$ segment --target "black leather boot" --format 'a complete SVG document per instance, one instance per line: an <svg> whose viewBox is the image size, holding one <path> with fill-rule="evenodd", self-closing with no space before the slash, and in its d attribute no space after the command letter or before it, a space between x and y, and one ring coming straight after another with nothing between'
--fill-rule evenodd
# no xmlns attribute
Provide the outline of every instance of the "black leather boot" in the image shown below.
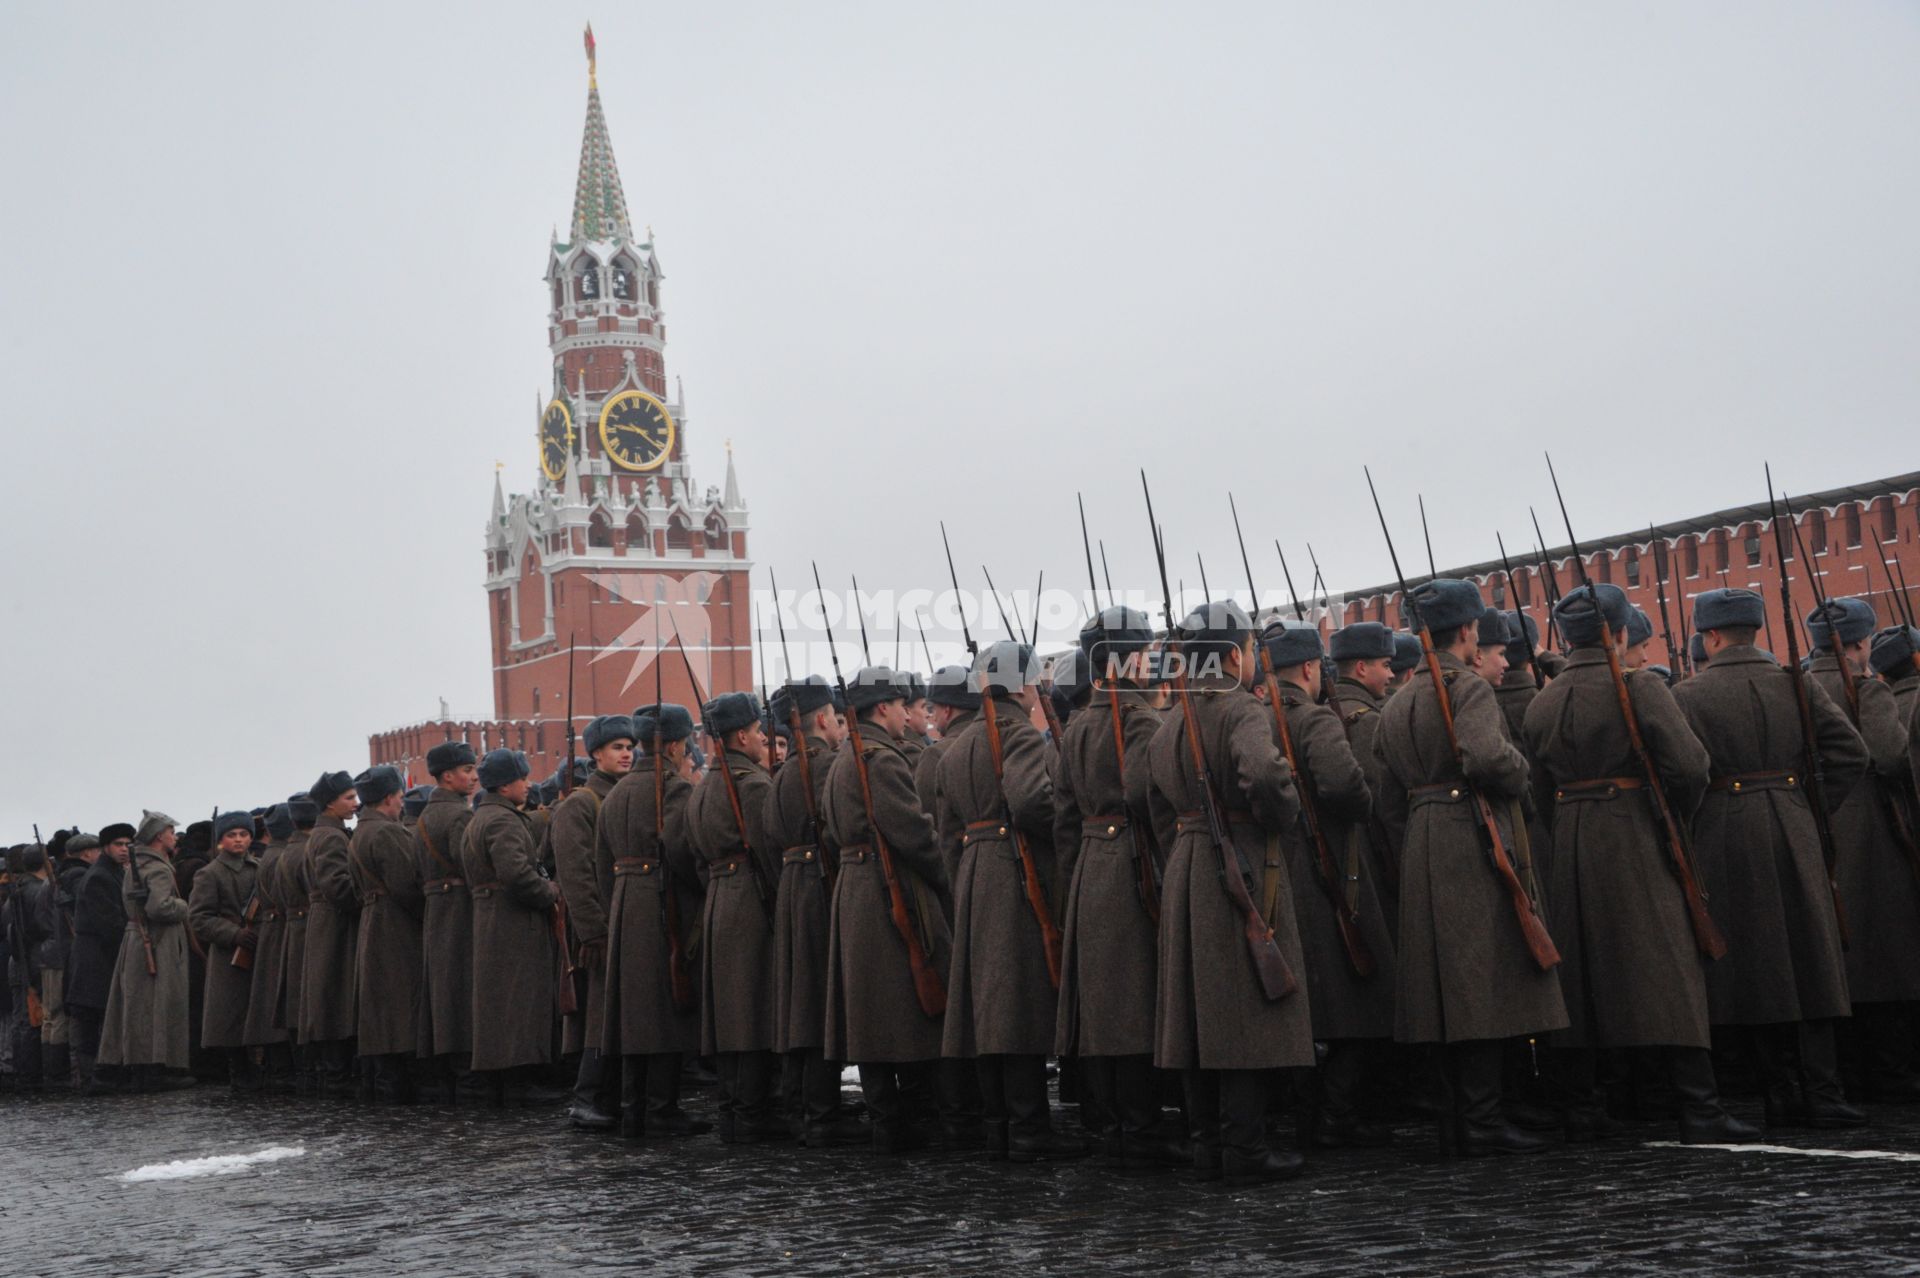
<svg viewBox="0 0 1920 1278"><path fill-rule="evenodd" d="M1272 1148L1267 1140L1266 1113L1270 1096L1269 1071L1251 1070L1227 1070L1218 1072L1220 1150L1222 1175L1230 1183L1247 1183L1290 1179L1300 1174L1306 1165L1301 1154Z"/></svg>
<svg viewBox="0 0 1920 1278"><path fill-rule="evenodd" d="M1675 1047L1668 1052L1668 1070L1672 1088L1680 1100L1679 1132L1681 1141L1687 1144L1724 1144L1753 1142L1761 1139L1762 1131L1727 1114L1720 1099L1710 1053L1707 1049Z"/></svg>
<svg viewBox="0 0 1920 1278"><path fill-rule="evenodd" d="M668 1053L645 1057L645 1132L648 1136L677 1138L700 1135L713 1131L713 1123L691 1117L679 1104L683 1076L681 1055Z"/></svg>
<svg viewBox="0 0 1920 1278"><path fill-rule="evenodd" d="M644 1058L625 1054L620 1059L620 1113L619 1134L623 1139L632 1140L640 1138L644 1132L645 1098L644 1084L645 1074Z"/></svg>
<svg viewBox="0 0 1920 1278"><path fill-rule="evenodd" d="M1343 1040L1329 1043L1327 1056L1318 1069L1318 1093L1309 1138L1314 1148L1379 1147L1391 1142L1391 1131L1386 1128L1360 1120L1355 1101L1363 1068L1371 1045L1364 1040Z"/></svg>
<svg viewBox="0 0 1920 1278"><path fill-rule="evenodd" d="M600 1108L599 1098L606 1084L606 1060L598 1047L588 1047L583 1050L567 1117L572 1127L589 1130L606 1130L616 1127L619 1117Z"/></svg>
<svg viewBox="0 0 1920 1278"><path fill-rule="evenodd" d="M1549 1142L1508 1122L1502 1110L1502 1043L1496 1039L1450 1045L1449 1052L1453 1056L1457 1102L1461 1118L1460 1151L1467 1157L1537 1153L1547 1148Z"/></svg>
<svg viewBox="0 0 1920 1278"><path fill-rule="evenodd" d="M1802 1022L1799 1030L1800 1054L1807 1106L1807 1125L1816 1129L1836 1129L1862 1126L1868 1121L1865 1113L1847 1101L1839 1073L1834 1022L1830 1020Z"/></svg>
<svg viewBox="0 0 1920 1278"><path fill-rule="evenodd" d="M1220 1180L1224 1172L1220 1139L1220 1104L1218 1075L1214 1072L1194 1069L1182 1071L1181 1076L1187 1118L1194 1179L1205 1182Z"/></svg>

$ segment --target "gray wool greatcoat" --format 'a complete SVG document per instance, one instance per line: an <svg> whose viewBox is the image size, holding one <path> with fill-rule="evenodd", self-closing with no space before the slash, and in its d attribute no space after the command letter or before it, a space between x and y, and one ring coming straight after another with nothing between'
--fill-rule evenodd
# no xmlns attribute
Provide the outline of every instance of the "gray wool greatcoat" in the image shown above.
<svg viewBox="0 0 1920 1278"><path fill-rule="evenodd" d="M1715 784L1762 773L1792 773L1795 785L1710 789L1694 820L1696 864L1712 915L1728 941L1729 953L1708 969L1709 1012L1713 1024L1764 1024L1847 1016L1850 1004L1838 927L1815 821L1804 790L1805 756L1797 703L1790 675L1757 647L1742 645L1725 648L1703 672L1675 687L1674 696L1710 756ZM1838 808L1858 783L1868 763L1867 749L1838 706L1811 680L1808 689L1830 808Z"/></svg>
<svg viewBox="0 0 1920 1278"><path fill-rule="evenodd" d="M941 738L922 750L917 758L909 762L915 789L922 809L935 824L943 870L938 888L943 909L951 921L953 910L949 889L956 880L962 849L963 831L957 830L950 832L940 827L939 774L940 762L956 741L978 722L979 711L961 711L948 725Z"/></svg>
<svg viewBox="0 0 1920 1278"><path fill-rule="evenodd" d="M189 900L189 925L205 952L201 1034L201 1046L211 1050L244 1047L251 986L251 972L233 967L231 961L236 940L244 927L244 914L260 869L256 858L243 854L236 856L221 852L197 874Z"/></svg>
<svg viewBox="0 0 1920 1278"><path fill-rule="evenodd" d="M417 1054L423 1057L464 1054L472 1051L472 901L460 862L465 832L473 813L467 796L436 786L412 831L424 899L421 946L421 989Z"/></svg>
<svg viewBox="0 0 1920 1278"><path fill-rule="evenodd" d="M155 1065L184 1070L189 1064L189 985L187 925L190 905L180 894L170 860L163 854L145 846L135 848L132 866L150 895L143 909L128 893L134 874L123 875L121 890L127 920L109 994L98 1061L104 1065ZM156 972L148 974L140 927L143 918L152 947Z"/></svg>
<svg viewBox="0 0 1920 1278"><path fill-rule="evenodd" d="M554 877L568 909L570 940L587 980L579 1011L563 1021L563 1053L577 1052L590 1045L597 1048L604 1036L603 1017L607 967L604 956L607 927L606 896L602 894L596 859L598 819L605 800L621 777L596 770L554 808L548 831ZM583 956L596 961L580 962Z"/></svg>
<svg viewBox="0 0 1920 1278"><path fill-rule="evenodd" d="M560 962L552 931L553 908L559 898L557 889L537 872L534 821L517 805L495 792L485 792L476 806L462 844L462 862L473 899L473 1070L494 1070L549 1063L552 1057Z"/></svg>
<svg viewBox="0 0 1920 1278"><path fill-rule="evenodd" d="M418 1046L421 985L422 918L426 907L412 829L376 810L363 809L350 843L350 867L356 891L362 902L356 961L358 1052L366 1056L414 1052Z"/></svg>
<svg viewBox="0 0 1920 1278"><path fill-rule="evenodd" d="M306 1041L301 1033L307 924L310 916L312 883L307 852L312 828L297 828L289 840L278 867L278 876L287 902L281 949L282 987L275 1025L287 1029L289 1039L297 1043Z"/></svg>
<svg viewBox="0 0 1920 1278"><path fill-rule="evenodd" d="M1385 770L1382 806L1390 825L1405 828L1402 866L1395 1038L1410 1043L1449 1043L1504 1038L1566 1028L1568 1020L1556 971L1541 971L1530 955L1507 888L1482 845L1477 812L1461 779L1470 778L1486 797L1517 874L1512 815L1531 781L1528 761L1509 739L1493 689L1448 652L1437 658L1447 679L1464 772L1446 733L1430 671L1422 664L1411 682L1384 704L1373 747ZM1419 787L1443 787L1412 794Z"/></svg>
<svg viewBox="0 0 1920 1278"><path fill-rule="evenodd" d="M1852 1003L1901 1002L1920 999L1920 879L1897 832L1894 803L1918 838L1907 801L1912 792L1908 748L1910 725L1903 718L1892 688L1876 679L1854 678L1859 713L1854 722L1868 752L1870 767L1833 816L1840 895L1849 920L1849 944L1845 957ZM1848 705L1842 678L1833 653L1823 650L1813 658L1812 676L1837 706Z"/></svg>
<svg viewBox="0 0 1920 1278"><path fill-rule="evenodd" d="M1388 785L1385 769L1373 746L1384 700L1359 683L1342 678L1335 683L1333 705L1339 715L1351 749L1366 778L1371 798L1365 850L1379 908L1388 932L1397 945L1399 897L1400 847L1404 829L1391 828L1382 813L1382 796Z"/></svg>
<svg viewBox="0 0 1920 1278"><path fill-rule="evenodd" d="M288 848L284 842L272 842L259 856L254 892L259 902L254 921L256 940L249 977L249 993L242 1041L247 1046L263 1046L286 1042L288 1035L282 1010L285 976L286 891L281 869Z"/></svg>
<svg viewBox="0 0 1920 1278"><path fill-rule="evenodd" d="M816 832L814 817L819 811L834 753L820 736L805 732L774 776L765 818L766 832L780 853L774 938L774 1048L782 1053L820 1047L824 1040L828 945L831 919L832 846L822 823Z"/></svg>
<svg viewBox="0 0 1920 1278"><path fill-rule="evenodd" d="M943 1016L927 1016L916 995L907 945L891 915L891 898L873 840L875 824L888 847L912 927L934 970L947 979L952 947L949 924L941 906L946 883L931 819L921 807L905 755L888 735L870 721L859 726L872 803L872 823L865 808L851 735L835 754L823 794L822 813L840 855L830 926L824 1055L831 1060L859 1063L902 1063L935 1060L941 1055Z"/></svg>
<svg viewBox="0 0 1920 1278"><path fill-rule="evenodd" d="M1290 773L1276 743L1271 711L1250 693L1217 675L1192 679L1189 697L1229 840L1253 876L1254 901L1266 914L1282 957L1298 984L1293 994L1269 1002L1247 950L1244 915L1221 882L1221 857L1206 819L1179 693L1148 748L1155 825L1171 848L1164 881L1159 948L1155 1065L1170 1069L1239 1070L1308 1066L1314 1063L1311 1003L1292 895L1283 863L1267 868L1269 846L1297 819L1298 805Z"/></svg>
<svg viewBox="0 0 1920 1278"><path fill-rule="evenodd" d="M1578 648L1570 653L1566 668L1529 706L1523 729L1531 751L1556 788L1552 934L1564 960L1558 970L1572 1021L1561 1042L1578 1047L1710 1046L1705 962L1699 954L1665 835L1633 752L1617 692L1602 648ZM1643 740L1680 829L1687 829L1708 782L1709 759L1662 677L1642 669L1625 675ZM1624 788L1589 783L1624 780Z"/></svg>
<svg viewBox="0 0 1920 1278"><path fill-rule="evenodd" d="M1520 804L1525 814L1528 845L1525 851L1532 870L1531 890L1536 892L1541 912L1551 928L1553 921L1552 905L1553 859L1552 826L1554 786L1527 743L1523 726L1527 710L1539 692L1532 674L1527 670L1515 669L1506 671L1500 684L1494 690L1509 740L1528 757L1531 784Z"/></svg>
<svg viewBox="0 0 1920 1278"><path fill-rule="evenodd" d="M1394 1026L1394 941L1373 883L1367 840L1373 801L1365 773L1333 708L1312 702L1298 685L1282 682L1280 688L1290 734L1305 778L1313 783L1317 809L1335 877L1330 886L1322 873L1317 849L1302 820L1287 825L1280 836L1301 944L1312 1011L1314 1038L1321 1040L1391 1038ZM1374 964L1370 975L1359 975L1340 935L1331 892L1338 892L1354 905L1356 930ZM1293 774L1297 789L1303 777Z"/></svg>
<svg viewBox="0 0 1920 1278"><path fill-rule="evenodd" d="M688 804L688 831L709 875L702 931L704 939L701 988L701 1048L705 1054L772 1050L775 1044L773 891L780 874L780 852L765 822L773 782L766 769L743 754L727 749L696 786ZM730 775L739 806L736 812L726 783Z"/></svg>
<svg viewBox="0 0 1920 1278"><path fill-rule="evenodd" d="M349 839L343 819L321 815L306 845L306 875L310 886L303 967L300 1040L311 1043L348 1039L356 1033L356 960L360 907L348 862Z"/></svg>
<svg viewBox="0 0 1920 1278"><path fill-rule="evenodd" d="M996 780L984 705L980 719L955 738L938 765L938 824L946 840L957 833L962 847L953 884L953 947L942 1046L943 1056L961 1058L1003 1054L1048 1055L1054 1046L1058 1009L1036 910L1029 897L1022 864L1006 814L1025 838L1051 919L1058 925L1059 874L1053 842L1055 752L1016 702L1000 698L993 707L1002 747L1003 777Z"/></svg>
<svg viewBox="0 0 1920 1278"><path fill-rule="evenodd" d="M603 804L597 829L596 865L609 906L607 972L602 1049L608 1056L692 1053L699 1045L698 993L703 892L685 822L693 784L671 769L661 782L664 801L660 837L656 837L655 766L652 758L636 757L632 771L615 785ZM684 1008L675 1007L669 978L669 910L677 919L691 997Z"/></svg>
<svg viewBox="0 0 1920 1278"><path fill-rule="evenodd" d="M1158 877L1160 860L1149 809L1150 772L1145 754L1161 720L1139 689L1101 690L1066 724L1054 794L1054 847L1079 846L1062 919L1063 953L1054 1049L1061 1056L1151 1056L1158 968L1156 909L1158 897L1145 895L1140 858L1149 858L1148 872ZM1119 709L1119 736L1115 731L1115 705Z"/></svg>

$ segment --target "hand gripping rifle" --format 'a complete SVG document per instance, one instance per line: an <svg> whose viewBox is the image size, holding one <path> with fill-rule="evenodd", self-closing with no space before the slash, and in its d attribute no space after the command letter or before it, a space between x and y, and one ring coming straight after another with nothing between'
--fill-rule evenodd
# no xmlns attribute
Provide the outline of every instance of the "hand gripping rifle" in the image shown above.
<svg viewBox="0 0 1920 1278"><path fill-rule="evenodd" d="M569 913L563 894L557 891L551 915L551 927L563 960L563 969L557 991L557 1008L561 1015L573 1015L581 1009L578 976L583 970L579 963L571 934ZM574 715L575 669L575 639L569 636L565 737L566 755L560 780L562 802L572 792L576 735Z"/></svg>
<svg viewBox="0 0 1920 1278"><path fill-rule="evenodd" d="M667 964L670 996L675 1009L683 1013L695 1009L697 1001L687 965L678 898L664 836L664 809L666 760L663 753L663 730L662 723L664 650L660 643L659 615L661 604L656 596L654 603L654 638L655 700L651 749L654 779L654 849L658 873L661 879L661 905L663 929L668 947Z"/></svg>
<svg viewBox="0 0 1920 1278"><path fill-rule="evenodd" d="M1785 620L1787 660L1782 663L1792 681L1807 766L1805 793L1816 827L1843 949L1849 945L1849 929L1836 878L1837 846L1825 797L1824 765L1819 751L1806 674L1801 664L1788 571L1791 555L1777 510L1769 465L1765 469L1769 492L1770 521L1775 542L1781 603Z"/></svg>
<svg viewBox="0 0 1920 1278"><path fill-rule="evenodd" d="M750 839L735 779L727 757L728 749L724 739L716 738L719 742L718 770L728 799L730 810L756 896L770 928L775 924L775 914L773 894ZM674 639L683 660L683 664L704 716L707 699L695 673L682 639L677 633Z"/></svg>
<svg viewBox="0 0 1920 1278"><path fill-rule="evenodd" d="M1126 749L1124 719L1120 701L1119 674L1114 670L1113 655L1106 653L1107 675L1103 680L1094 658L1102 649L1097 641L1089 657L1088 676L1094 687L1106 691L1115 755L1115 775L1121 791L1119 814L1124 818L1137 873L1136 884L1141 904L1150 919L1157 925L1160 917L1161 871L1151 848L1143 843L1139 828L1126 806ZM1081 504L1081 524L1091 600L1095 614L1099 613L1099 587L1094 575L1091 545Z"/></svg>
<svg viewBox="0 0 1920 1278"><path fill-rule="evenodd" d="M1200 735L1183 662L1175 669L1174 692L1181 708L1185 736L1192 762L1191 786L1197 791L1209 838L1216 852L1220 884L1243 919L1243 936L1265 999L1273 1002L1292 995L1299 986L1275 939L1274 931L1252 895L1252 873L1240 848L1229 836ZM1179 651L1179 620L1173 616L1173 597L1167 574L1163 540L1154 515L1146 474L1143 468L1141 476L1167 619L1167 642L1171 651Z"/></svg>
<svg viewBox="0 0 1920 1278"><path fill-rule="evenodd" d="M1633 755L1638 763L1681 888L1697 950L1708 959L1718 960L1727 952L1727 943L1708 912L1706 895L1699 883L1685 829L1675 818L1661 778L1644 738L1615 642L1613 629L1600 617L1601 641ZM1586 590L1598 616L1600 611L1597 593L1586 574L1584 563L1549 455L1548 465L1582 589Z"/></svg>
<svg viewBox="0 0 1920 1278"><path fill-rule="evenodd" d="M891 921L906 948L916 998L924 1014L930 1018L942 1016L947 1008L947 994L942 977L927 953L913 919L891 849L876 817L865 751L856 713L852 708L829 625L827 637L836 686L849 710L847 722L853 759L874 854L887 889ZM823 596L816 563L813 569L817 591Z"/></svg>
<svg viewBox="0 0 1920 1278"><path fill-rule="evenodd" d="M1000 809L1000 821L1013 844L1020 864L1025 893L1039 928L1049 979L1055 989L1060 988L1062 935L1051 913L1027 836L1017 825L1005 788L1003 747L994 697L983 672L980 682L981 709ZM1056 749L1061 746L1063 733L1047 692L1036 687L1036 694L1044 708ZM1002 609L1002 621L1016 643L1021 642L1021 633L1006 617ZM1000 602L997 590L982 566L997 606Z"/></svg>
<svg viewBox="0 0 1920 1278"><path fill-rule="evenodd" d="M794 754L800 770L810 835L816 850L816 862L821 882L831 887L837 867L830 865L818 811L811 754L797 703L790 694L787 718L794 745ZM788 682L793 683L788 643L784 628L784 616L780 606L777 576L769 567L770 579L774 595L774 606L782 651L783 667Z"/></svg>
<svg viewBox="0 0 1920 1278"><path fill-rule="evenodd" d="M1256 632L1255 640L1261 674L1275 722L1277 736L1294 781L1306 834L1313 849L1320 885L1334 911L1337 930L1356 976L1371 977L1378 965L1359 929L1355 898L1358 883L1357 864L1350 874L1337 865L1326 836L1325 823L1319 811L1315 781L1303 764L1287 720L1277 675L1264 638ZM1234 498L1229 492L1229 503L1252 604L1257 619L1259 594L1255 585ZM1297 599L1295 603L1296 620L1304 620Z"/></svg>
<svg viewBox="0 0 1920 1278"><path fill-rule="evenodd" d="M1886 785L1874 787L1883 812L1902 852L1915 872L1920 875L1920 846L1907 815L1905 803L1896 800ZM1850 721L1857 730L1861 726L1858 682L1837 628L1829 619L1829 641L1843 685L1846 708ZM1780 495L1802 560L1806 567L1819 611L1826 616L1829 600L1805 544L1800 537L1796 512L1783 489ZM1888 783L1903 788L1902 799L1910 803L1915 797L1911 769L1903 765L1899 780Z"/></svg>
<svg viewBox="0 0 1920 1278"><path fill-rule="evenodd" d="M1545 972L1560 963L1560 955L1511 863L1493 809L1477 784L1469 777L1455 730L1451 696L1428 625L1412 602L1369 470L1363 468L1401 590L1403 609L1419 635L1444 729L1461 775L1461 784L1474 808L1476 833L1508 895L1520 930L1535 965Z"/></svg>

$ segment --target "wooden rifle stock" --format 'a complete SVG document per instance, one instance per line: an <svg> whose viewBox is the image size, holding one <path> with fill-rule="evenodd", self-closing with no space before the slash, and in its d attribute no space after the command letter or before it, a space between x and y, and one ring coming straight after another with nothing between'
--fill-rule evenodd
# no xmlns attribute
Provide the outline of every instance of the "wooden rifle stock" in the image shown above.
<svg viewBox="0 0 1920 1278"><path fill-rule="evenodd" d="M1062 939L1060 931L1052 916L1030 847L1025 835L1018 827L1005 793L1002 745L991 688L982 686L981 701L986 735L996 784L999 789L1002 819L1019 859L1027 899L1040 929L1049 980L1056 990L1060 987L1062 962ZM1047 694L1036 689L1043 700Z"/></svg>
<svg viewBox="0 0 1920 1278"><path fill-rule="evenodd" d="M1335 912L1336 928L1355 974L1364 978L1373 975L1378 966L1357 925L1357 915L1343 888L1344 878L1327 843L1312 779L1302 765L1285 714L1278 678L1265 644L1256 638L1262 671L1282 750L1293 776L1308 837L1312 843L1319 882Z"/></svg>
<svg viewBox="0 0 1920 1278"><path fill-rule="evenodd" d="M1508 856L1494 812L1478 785L1467 776L1464 755L1457 738L1449 689L1426 623L1422 619L1419 630L1426 662L1431 677L1444 728L1456 761L1461 770L1461 783L1474 808L1481 839L1490 856L1497 874L1507 890L1515 916L1532 959L1542 971L1551 970L1562 959L1527 891L1519 879Z"/></svg>
<svg viewBox="0 0 1920 1278"><path fill-rule="evenodd" d="M796 705L789 705L788 720L802 779L803 794L810 828L814 842L819 878L831 891L836 869L830 864L817 808L810 751L802 724L801 716Z"/></svg>
<svg viewBox="0 0 1920 1278"><path fill-rule="evenodd" d="M943 1015L947 1006L947 993L941 977L925 950L913 921L888 843L876 820L864 750L856 717L849 717L848 725L858 781L873 846L888 892L891 921L906 946L915 994L924 1014L931 1018Z"/></svg>
<svg viewBox="0 0 1920 1278"><path fill-rule="evenodd" d="M576 977L580 969L574 961L574 953L569 934L569 916L563 897L555 900L550 915L551 928L562 957L562 970L557 989L557 1006L562 1016L576 1014L580 1008Z"/></svg>
<svg viewBox="0 0 1920 1278"><path fill-rule="evenodd" d="M230 957L230 966L238 970L248 971L253 967L255 956L253 947L236 945ZM252 930L261 904L257 886L250 897L242 918L243 929Z"/></svg>
<svg viewBox="0 0 1920 1278"><path fill-rule="evenodd" d="M1144 845L1137 825L1125 807L1125 766L1126 758L1125 737L1118 688L1110 683L1108 687L1111 721L1116 753L1116 774L1120 781L1122 798L1121 808L1126 820L1138 876L1137 884L1142 905L1152 922L1157 925L1160 919L1160 869L1151 849Z"/></svg>

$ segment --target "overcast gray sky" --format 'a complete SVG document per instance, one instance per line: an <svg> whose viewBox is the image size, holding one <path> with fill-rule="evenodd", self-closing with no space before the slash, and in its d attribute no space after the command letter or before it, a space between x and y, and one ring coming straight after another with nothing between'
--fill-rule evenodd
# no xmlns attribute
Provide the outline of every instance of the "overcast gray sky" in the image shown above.
<svg viewBox="0 0 1920 1278"><path fill-rule="evenodd" d="M327 767L363 768L368 732L430 717L442 695L461 713L490 713L481 538L497 459L519 489L533 479L532 409L548 378L541 277L550 228L568 221L587 88L579 27L594 20L607 118L636 222L652 223L667 276L668 374L683 376L699 482L718 484L732 436L758 553L797 585L809 556L871 589L942 585L936 518L1005 586L1082 581L1072 494L1081 487L1119 579L1150 584L1135 468L1150 466L1173 553L1237 580L1223 493L1232 486L1258 545L1313 540L1336 588L1388 575L1359 470L1370 462L1407 538L1424 491L1442 563L1489 557L1496 526L1518 541L1553 447L1584 531L1596 535L1761 498L1761 457L1798 492L1909 471L1920 381L1920 9L1898 3L810 5L61 5L6 2L0 57L0 390L7 461L1 839L163 807L182 820L285 796Z"/></svg>

